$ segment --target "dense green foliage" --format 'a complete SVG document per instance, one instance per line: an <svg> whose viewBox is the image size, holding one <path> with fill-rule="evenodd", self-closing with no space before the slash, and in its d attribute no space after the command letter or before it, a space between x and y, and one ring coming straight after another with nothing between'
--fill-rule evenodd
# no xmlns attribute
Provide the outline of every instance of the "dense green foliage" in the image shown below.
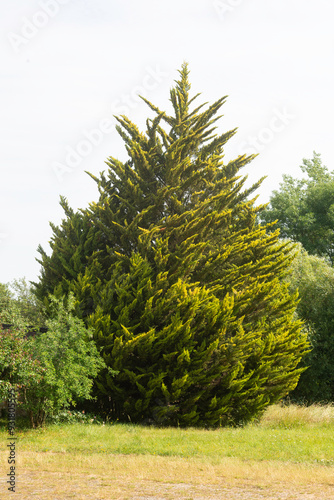
<svg viewBox="0 0 334 500"><path fill-rule="evenodd" d="M43 305L36 297L32 290L32 287L26 282L25 278L17 280L15 280L9 284L0 283L0 313L2 317L2 323L15 324L15 327L22 326L28 327L32 330L45 325L45 317Z"/></svg>
<svg viewBox="0 0 334 500"><path fill-rule="evenodd" d="M273 229L279 228L281 237L300 242L309 253L328 258L333 266L334 260L334 172L329 172L327 168L323 165L319 154L314 153L313 159L309 160L304 159L301 167L302 173L307 174L307 178L296 179L289 175L283 175L283 180L278 191L273 191L268 208L260 215L262 220L267 223L277 221Z"/></svg>
<svg viewBox="0 0 334 500"><path fill-rule="evenodd" d="M60 228L50 223L53 233L50 243L52 250L52 255L49 257L40 245L38 249L42 259L37 259L41 266L41 270L42 278L37 286L37 294L35 288L35 294L45 306L48 313L49 311L49 305L48 296L50 293L60 298L68 295L71 281L76 279L79 275L84 273L87 265L87 260L92 254L97 247L97 234L86 214L75 212L69 207L65 198L61 196L61 205L67 218L63 222ZM86 313L92 312L91 307Z"/></svg>
<svg viewBox="0 0 334 500"><path fill-rule="evenodd" d="M334 274L334 270L324 259L309 255L300 245L298 254L292 264L292 273L289 277L292 291L299 290L299 303L297 309L298 316L305 322L305 326L309 333L309 338L313 348L302 361L302 365L309 367L301 376L296 389L291 393L291 397L309 402L334 401Z"/></svg>
<svg viewBox="0 0 334 500"><path fill-rule="evenodd" d="M32 358L31 353L31 340L25 337L25 330L19 327L13 327L9 329L4 329L0 326L0 401L6 400L10 389L13 386L19 389L39 375L40 367L38 360ZM0 322L3 320L0 315Z"/></svg>
<svg viewBox="0 0 334 500"><path fill-rule="evenodd" d="M194 99L189 97L188 69L185 64L170 95L174 115L169 116L144 99L156 116L146 121L147 129L144 134L124 116L118 118L118 131L123 138L129 159L124 163L112 157L107 160L108 172L94 178L100 191L100 199L86 210L74 213L64 204L66 218L60 227L53 227L52 254L49 258L40 247L42 270L40 282L36 286L36 294L45 301L48 293L75 293L76 311L94 331L94 337L111 372L105 371L96 382L101 393L110 398L113 411L120 419L157 422L161 424L213 426L250 421L269 404L279 400L296 386L300 373L296 367L306 350L307 342L295 317L296 297L288 292L288 284L283 281L292 258L290 243L278 243L278 233L268 234L265 227L256 225L256 218L262 207L256 207L250 196L262 181L243 191L244 181L239 172L253 157L242 156L224 165L224 145L236 130L219 135L215 133L217 114L224 102L223 97L203 111L203 104L191 110Z"/></svg>
<svg viewBox="0 0 334 500"><path fill-rule="evenodd" d="M23 407L30 412L32 426L43 425L47 414L57 413L62 409L74 404L79 400L92 398L91 391L93 383L93 379L105 365L97 349L95 342L91 339L92 333L86 329L82 321L72 315L73 303L73 297L69 297L66 308L60 301L53 299L55 310L52 319L47 320L47 332L36 335L32 343L32 352L33 358L38 359L43 369L42 374L24 387L23 402Z"/></svg>
<svg viewBox="0 0 334 500"><path fill-rule="evenodd" d="M35 312L36 298L33 299L33 307L28 300L22 308L23 296L20 301L14 294L9 285L0 283L0 325L5 324L12 325L11 329L0 326L0 401L7 399L8 391L12 385L19 387L31 380L38 374L40 366L38 361L31 356L31 340L26 338L28 321ZM14 283L14 286L21 287L21 291L25 288L26 282L22 280ZM29 294L25 294L26 299ZM28 318L24 316L28 314Z"/></svg>
<svg viewBox="0 0 334 500"><path fill-rule="evenodd" d="M4 317L14 325L9 329L0 329L0 398L5 399L11 386L16 388L19 406L29 413L31 423L33 427L43 425L47 415L57 413L62 409L81 400L90 399L93 379L105 365L99 353L95 343L91 338L92 334L85 326L83 321L73 316L71 312L73 308L73 296L68 298L66 308L62 302L50 296L52 318L45 320L47 331L27 337L29 323L21 314L20 308L30 317L31 313L28 309L29 303L23 304L27 294L20 295L16 299L10 296L8 287L1 285L2 299L0 306L0 323Z"/></svg>

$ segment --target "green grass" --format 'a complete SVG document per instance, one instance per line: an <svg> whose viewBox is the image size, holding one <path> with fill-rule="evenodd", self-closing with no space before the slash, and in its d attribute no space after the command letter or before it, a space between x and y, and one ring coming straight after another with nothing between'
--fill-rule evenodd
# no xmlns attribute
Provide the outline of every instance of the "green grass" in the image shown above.
<svg viewBox="0 0 334 500"><path fill-rule="evenodd" d="M225 428L213 430L166 428L162 429L129 424L117 424L101 426L77 424L51 425L41 430L17 430L18 446L21 451L65 453L79 453L88 454L92 453L133 455L150 455L189 458L202 458L209 459L211 463L218 463L225 457L234 457L242 460L275 461L334 466L334 408L330 406L323 407L317 406L306 408L296 406L283 408L278 405L268 409L259 423L246 426L242 428ZM5 443L6 429L1 429L0 438Z"/></svg>
<svg viewBox="0 0 334 500"><path fill-rule="evenodd" d="M103 500L113 500L137 498L160 498L179 500L208 497L213 499L226 500L246 498L262 499L264 490L270 498L282 500L300 500L313 497L334 500L333 486L334 406L313 406L308 408L295 406L283 407L277 405L268 409L258 423L240 428L225 428L213 430L166 428L162 429L129 424L100 425L80 423L49 425L44 429L32 430L22 427L17 429L17 470L19 499L26 500L37 497L41 500L54 498L71 499L99 498ZM4 478L8 472L7 453L4 445L1 454L0 478ZM0 439L5 444L7 438L6 421L1 421ZM4 479L0 485L0 498L7 496L1 492L5 486Z"/></svg>

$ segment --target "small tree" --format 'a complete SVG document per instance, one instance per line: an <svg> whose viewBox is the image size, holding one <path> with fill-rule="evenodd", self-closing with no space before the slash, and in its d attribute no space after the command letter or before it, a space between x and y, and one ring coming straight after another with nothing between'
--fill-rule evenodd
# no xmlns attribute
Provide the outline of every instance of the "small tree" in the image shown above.
<svg viewBox="0 0 334 500"><path fill-rule="evenodd" d="M83 321L73 316L71 312L74 307L74 299L70 294L65 307L64 302L51 296L50 301L52 318L46 321L47 331L27 338L27 324L22 317L16 301L12 299L7 289L3 287L3 306L6 305L6 320L15 324L9 329L0 331L0 397L6 399L9 387L16 387L18 394L18 404L29 413L31 425L35 427L43 425L47 416L71 405L75 405L78 400L92 399L91 391L93 383L93 379L105 365L93 340L91 340L92 334L85 326Z"/></svg>
<svg viewBox="0 0 334 500"><path fill-rule="evenodd" d="M92 399L91 393L93 379L105 365L98 351L95 343L91 339L92 333L86 329L82 321L70 314L74 306L74 298L70 295L66 308L63 302L55 298L51 299L54 311L54 317L46 322L48 331L35 336L31 345L34 359L38 360L42 369L41 374L24 387L23 402L23 407L29 412L32 426L36 427L44 424L46 416L57 412L71 404L75 405L77 400Z"/></svg>

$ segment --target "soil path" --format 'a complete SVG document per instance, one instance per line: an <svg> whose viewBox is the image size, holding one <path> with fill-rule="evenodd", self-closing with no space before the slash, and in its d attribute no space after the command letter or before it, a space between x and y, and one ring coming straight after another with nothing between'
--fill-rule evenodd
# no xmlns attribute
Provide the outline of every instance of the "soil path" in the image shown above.
<svg viewBox="0 0 334 500"><path fill-rule="evenodd" d="M65 500L69 499L88 500L234 500L334 500L334 486L317 484L310 485L303 487L282 482L277 482L273 484L256 484L252 481L243 480L240 484L228 484L224 479L214 484L198 484L165 482L135 479L128 483L116 478L102 478L98 475L81 475L73 473L62 474L43 471L39 473L35 471L21 471L20 477L17 482L14 498L18 500L34 499L39 500ZM0 483L0 498L9 498L9 495L2 495L6 489L5 479L1 478Z"/></svg>

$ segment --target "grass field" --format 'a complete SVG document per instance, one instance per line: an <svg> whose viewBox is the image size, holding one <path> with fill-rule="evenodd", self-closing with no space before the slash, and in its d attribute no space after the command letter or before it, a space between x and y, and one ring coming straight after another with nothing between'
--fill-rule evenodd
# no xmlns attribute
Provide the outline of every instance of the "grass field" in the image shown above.
<svg viewBox="0 0 334 500"><path fill-rule="evenodd" d="M24 499L133 499L251 499L318 499L327 500L334 499L334 407L329 405L305 407L275 405L268 409L259 423L240 428L227 428L216 430L182 429L172 428L161 429L127 424L115 424L102 426L77 424L53 425L40 430L18 430L16 447L17 457L16 471L17 479L15 498ZM1 451L1 469L0 498L7 498L6 476L9 467L7 463L8 452ZM3 450L8 437L6 429L1 429L0 434Z"/></svg>

